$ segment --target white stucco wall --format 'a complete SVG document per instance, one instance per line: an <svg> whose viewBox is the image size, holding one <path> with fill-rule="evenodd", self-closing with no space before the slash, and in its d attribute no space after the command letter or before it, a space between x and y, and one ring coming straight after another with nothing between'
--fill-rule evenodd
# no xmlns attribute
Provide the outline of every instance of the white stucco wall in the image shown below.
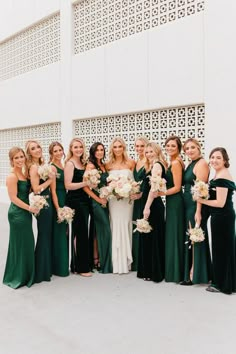
<svg viewBox="0 0 236 354"><path fill-rule="evenodd" d="M72 136L72 119L147 110L173 106L204 103L206 107L206 152L217 145L225 146L229 152L232 164L232 172L236 177L236 158L234 152L234 130L232 126L236 111L234 100L236 84L235 72L236 52L234 44L235 35L234 16L236 9L235 0L225 0L226 11L222 11L222 0L206 0L205 11L140 33L88 51L78 55L72 55L72 0L10 0L0 2L0 41L22 30L57 11L61 10L61 61L4 81L0 81L0 116L4 118L0 125L1 129L61 121L63 142L66 148ZM1 188L0 197L6 198L5 188Z"/></svg>

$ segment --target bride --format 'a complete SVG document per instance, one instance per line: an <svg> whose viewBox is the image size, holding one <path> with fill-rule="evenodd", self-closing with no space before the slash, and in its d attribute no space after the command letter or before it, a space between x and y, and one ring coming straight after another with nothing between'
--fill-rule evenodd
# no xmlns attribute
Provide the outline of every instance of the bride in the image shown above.
<svg viewBox="0 0 236 354"><path fill-rule="evenodd" d="M113 273L128 273L131 268L132 258L132 224L133 202L131 204L128 198L119 200L115 198L109 201L110 218L112 237L112 253ZM111 143L109 151L109 160L106 165L106 168L110 175L116 175L114 176L124 175L133 179L133 170L135 165L135 161L129 158L126 151L126 145L123 139L117 136Z"/></svg>

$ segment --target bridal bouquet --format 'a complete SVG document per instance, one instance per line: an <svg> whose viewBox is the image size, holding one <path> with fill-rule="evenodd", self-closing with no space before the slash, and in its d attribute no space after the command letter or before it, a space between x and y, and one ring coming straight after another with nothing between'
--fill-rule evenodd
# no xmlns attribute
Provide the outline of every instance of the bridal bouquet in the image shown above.
<svg viewBox="0 0 236 354"><path fill-rule="evenodd" d="M93 169L91 170L85 171L84 175L83 176L83 180L88 182L89 184L89 185L97 187L100 182L100 174L98 170L97 169Z"/></svg>
<svg viewBox="0 0 236 354"><path fill-rule="evenodd" d="M29 201L30 205L31 206L38 209L40 211L36 214L34 214L35 216L39 215L41 209L48 207L49 205L46 199L47 197L48 196L43 196L38 194L30 193L29 197Z"/></svg>
<svg viewBox="0 0 236 354"><path fill-rule="evenodd" d="M38 173L40 177L40 179L41 179L45 181L48 179L50 174L54 173L53 168L53 166L49 164L43 164L38 167ZM59 174L56 174L56 177L59 178Z"/></svg>
<svg viewBox="0 0 236 354"><path fill-rule="evenodd" d="M132 223L136 225L136 228L132 231L134 232L139 231L137 232L144 233L150 233L152 229L152 228L149 223L146 219L137 219L136 221L132 221L134 222Z"/></svg>
<svg viewBox="0 0 236 354"><path fill-rule="evenodd" d="M197 225L196 224L194 228L191 227L191 223L190 226L188 230L189 239L192 241L192 244L196 242L200 242L204 241L205 237L204 238L204 233L202 229Z"/></svg>
<svg viewBox="0 0 236 354"><path fill-rule="evenodd" d="M112 175L112 174L107 178L108 186L111 188L112 192L112 193L117 199L118 200L126 198L129 198L132 193L133 195L134 185L131 184L135 181L124 175L118 175L120 176ZM137 186L135 186L135 190L137 190Z"/></svg>
<svg viewBox="0 0 236 354"><path fill-rule="evenodd" d="M150 181L149 182L151 186L151 191L154 192L165 192L166 190L166 180L160 176L149 176Z"/></svg>
<svg viewBox="0 0 236 354"><path fill-rule="evenodd" d="M196 180L195 182L194 180L194 184L191 188L192 197L194 201L195 201L200 198L204 199L208 199L209 197L209 188L208 184L200 180Z"/></svg>
<svg viewBox="0 0 236 354"><path fill-rule="evenodd" d="M58 209L57 214L58 214L58 218L57 222L60 223L64 222L69 223L70 223L74 220L73 219L75 213L74 209L70 209L72 208L65 206L63 207Z"/></svg>

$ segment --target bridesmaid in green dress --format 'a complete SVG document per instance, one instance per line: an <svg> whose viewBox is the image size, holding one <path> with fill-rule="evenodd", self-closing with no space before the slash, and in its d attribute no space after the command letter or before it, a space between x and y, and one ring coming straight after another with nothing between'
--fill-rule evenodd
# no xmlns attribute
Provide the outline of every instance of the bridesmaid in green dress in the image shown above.
<svg viewBox="0 0 236 354"><path fill-rule="evenodd" d="M236 245L235 236L235 213L233 205L232 197L236 187L232 177L229 171L229 158L226 150L222 147L217 147L210 152L210 165L215 169L215 176L210 182L210 187L209 191L210 195L210 200L198 199L198 202L208 206L210 211L211 219L212 254L213 270L213 275L212 284L206 288L207 291L214 292L221 292L227 294L236 293L236 266L235 249Z"/></svg>
<svg viewBox="0 0 236 354"><path fill-rule="evenodd" d="M105 148L103 144L99 142L95 142L90 148L89 155L89 161L86 167L86 171L90 171L95 169L99 171L100 175L100 184L84 188L85 192L90 196L91 200L93 217L94 227L94 236L93 240L94 244L94 268L103 273L112 273L112 266L111 249L112 241L109 216L109 211L107 205L107 200L104 198L100 198L98 190L102 187L108 185L106 180L108 176L104 163L105 153Z"/></svg>
<svg viewBox="0 0 236 354"><path fill-rule="evenodd" d="M145 175L145 170L144 166L146 160L144 150L145 152L145 147L149 140L145 137L138 137L135 141L135 150L138 156L135 167L133 173L135 182L143 182ZM141 183L140 189L140 193L131 196L131 199L134 200L133 219L135 221L143 217L143 208L141 200L142 193L143 187L143 183ZM138 262L139 244L139 237L140 235L138 231L134 231L132 239L132 252L133 262L131 266L131 271L137 271ZM135 229L135 225L133 228Z"/></svg>
<svg viewBox="0 0 236 354"><path fill-rule="evenodd" d="M74 138L70 143L64 171L65 187L67 190L66 205L75 210L75 214L72 223L71 250L71 272L86 277L91 277L90 267L89 240L89 230L88 226L89 220L89 198L83 189L84 187L88 186L88 182L83 181L83 177L86 163L86 148L82 139L78 138Z"/></svg>
<svg viewBox="0 0 236 354"><path fill-rule="evenodd" d="M193 138L188 138L184 144L183 149L190 160L190 162L185 171L184 178L184 196L186 229L185 254L185 273L184 280L179 285L189 285L203 283L208 283L211 279L211 260L207 228L208 208L205 207L193 200L191 192L191 188L194 184L194 181L199 180L204 182L208 182L209 171L209 167L207 163L203 158L201 154L201 147L198 141ZM205 240L191 245L188 234L189 224L190 223L193 229L196 225L201 226L205 235Z"/></svg>
<svg viewBox="0 0 236 354"><path fill-rule="evenodd" d="M36 245L35 252L35 278L34 282L39 283L43 281L50 281L52 274L52 203L50 187L55 179L56 174L56 170L52 165L52 170L47 177L42 178L39 174L38 169L45 164L42 154L42 147L37 141L33 140L29 140L26 144L27 164L29 170L29 174L31 183L31 188L35 194L39 194L45 197L48 203L48 207L42 209L37 217L37 226L38 232Z"/></svg>
<svg viewBox="0 0 236 354"><path fill-rule="evenodd" d="M49 147L49 151L50 161L52 165L56 168L57 177L54 184L52 184L51 189L53 204L53 222L52 245L52 273L58 276L64 277L69 275L69 257L68 226L65 222L59 223L57 221L58 217L57 213L58 209L65 206L66 194L66 190L64 184L64 167L61 159L65 157L64 149L60 142L52 142Z"/></svg>
<svg viewBox="0 0 236 354"><path fill-rule="evenodd" d="M25 285L29 287L33 284L35 267L34 260L34 237L32 227L32 217L31 213L37 213L39 209L29 206L29 197L30 183L22 169L25 167L25 153L21 148L17 147L10 148L9 155L10 163L12 167L12 171L7 178L6 183L8 192L11 202L8 212L8 219L10 227L10 234L7 258L3 280L3 284L10 286L13 290Z"/></svg>
<svg viewBox="0 0 236 354"><path fill-rule="evenodd" d="M184 203L182 189L182 185L184 170L184 164L180 156L182 144L178 136L170 136L165 142L165 148L170 160L170 164L166 172L167 190L165 193L160 193L160 195L166 195L166 224L165 247L165 281L178 283L184 279L184 252L185 230Z"/></svg>

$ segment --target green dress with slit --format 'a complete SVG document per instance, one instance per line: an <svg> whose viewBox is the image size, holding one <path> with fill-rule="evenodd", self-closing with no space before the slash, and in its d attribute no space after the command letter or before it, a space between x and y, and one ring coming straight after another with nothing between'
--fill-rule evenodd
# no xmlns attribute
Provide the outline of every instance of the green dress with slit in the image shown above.
<svg viewBox="0 0 236 354"><path fill-rule="evenodd" d="M183 280L184 276L184 253L185 231L184 205L183 194L182 190L177 193L167 196L166 197L166 221L165 244L165 281L178 283ZM170 165L166 173L167 184L166 185L168 190L174 186L173 177Z"/></svg>
<svg viewBox="0 0 236 354"><path fill-rule="evenodd" d="M24 286L30 287L34 281L35 264L34 259L34 237L32 227L32 215L28 211L21 208L12 203L11 202L8 212L8 219L10 227L10 234L7 258L3 280L3 283L15 289ZM17 185L17 197L27 204L29 204L29 199L30 181L18 180Z"/></svg>
<svg viewBox="0 0 236 354"><path fill-rule="evenodd" d="M53 222L52 245L52 274L64 277L69 275L69 230L68 226L65 222L59 223L57 221L57 211L53 205ZM54 164L51 164L57 169L56 188L56 192L58 200L59 207L61 208L65 206L66 194L66 190L64 184L64 170L60 168Z"/></svg>
<svg viewBox="0 0 236 354"><path fill-rule="evenodd" d="M93 230L97 239L98 247L98 251L100 266L100 273L112 273L112 258L111 254L112 240L110 225L108 203L106 207L102 207L100 203L99 203L92 198L91 199L92 212L93 218L94 226ZM104 187L107 183L106 180L108 176L108 172L101 172L100 178L100 182L98 188ZM99 195L98 191L94 190L92 191L97 195Z"/></svg>
<svg viewBox="0 0 236 354"><path fill-rule="evenodd" d="M132 252L133 262L131 266L131 270L133 271L137 271L138 264L139 244L139 238L140 234L137 230L133 233L132 240ZM133 221L137 221L135 220L140 219L143 217L143 204L140 197L140 199L134 201L133 216ZM142 182L140 186L140 190L142 193L143 187L143 179L144 181L146 175L145 173L145 169L146 168L142 167L137 171L135 166L135 168L133 173L134 175L134 180L137 182ZM137 228L134 224L133 229Z"/></svg>
<svg viewBox="0 0 236 354"><path fill-rule="evenodd" d="M185 230L186 234L185 239L185 269L184 280L189 282L190 278L190 270L192 266L192 262L194 261L193 266L193 274L192 281L194 284L207 283L211 280L211 276L212 272L210 251L209 244L207 228L208 208L202 205L201 214L202 216L201 225L200 225L204 232L205 236L205 240L202 242L198 242L193 245L189 239L188 231L189 227L189 222L191 223L191 227L194 228L195 224L195 215L197 203L192 199L191 188L194 184L195 179L196 181L196 176L193 172L194 167L200 159L192 161L188 166L185 171L184 178L184 195L185 215Z"/></svg>

